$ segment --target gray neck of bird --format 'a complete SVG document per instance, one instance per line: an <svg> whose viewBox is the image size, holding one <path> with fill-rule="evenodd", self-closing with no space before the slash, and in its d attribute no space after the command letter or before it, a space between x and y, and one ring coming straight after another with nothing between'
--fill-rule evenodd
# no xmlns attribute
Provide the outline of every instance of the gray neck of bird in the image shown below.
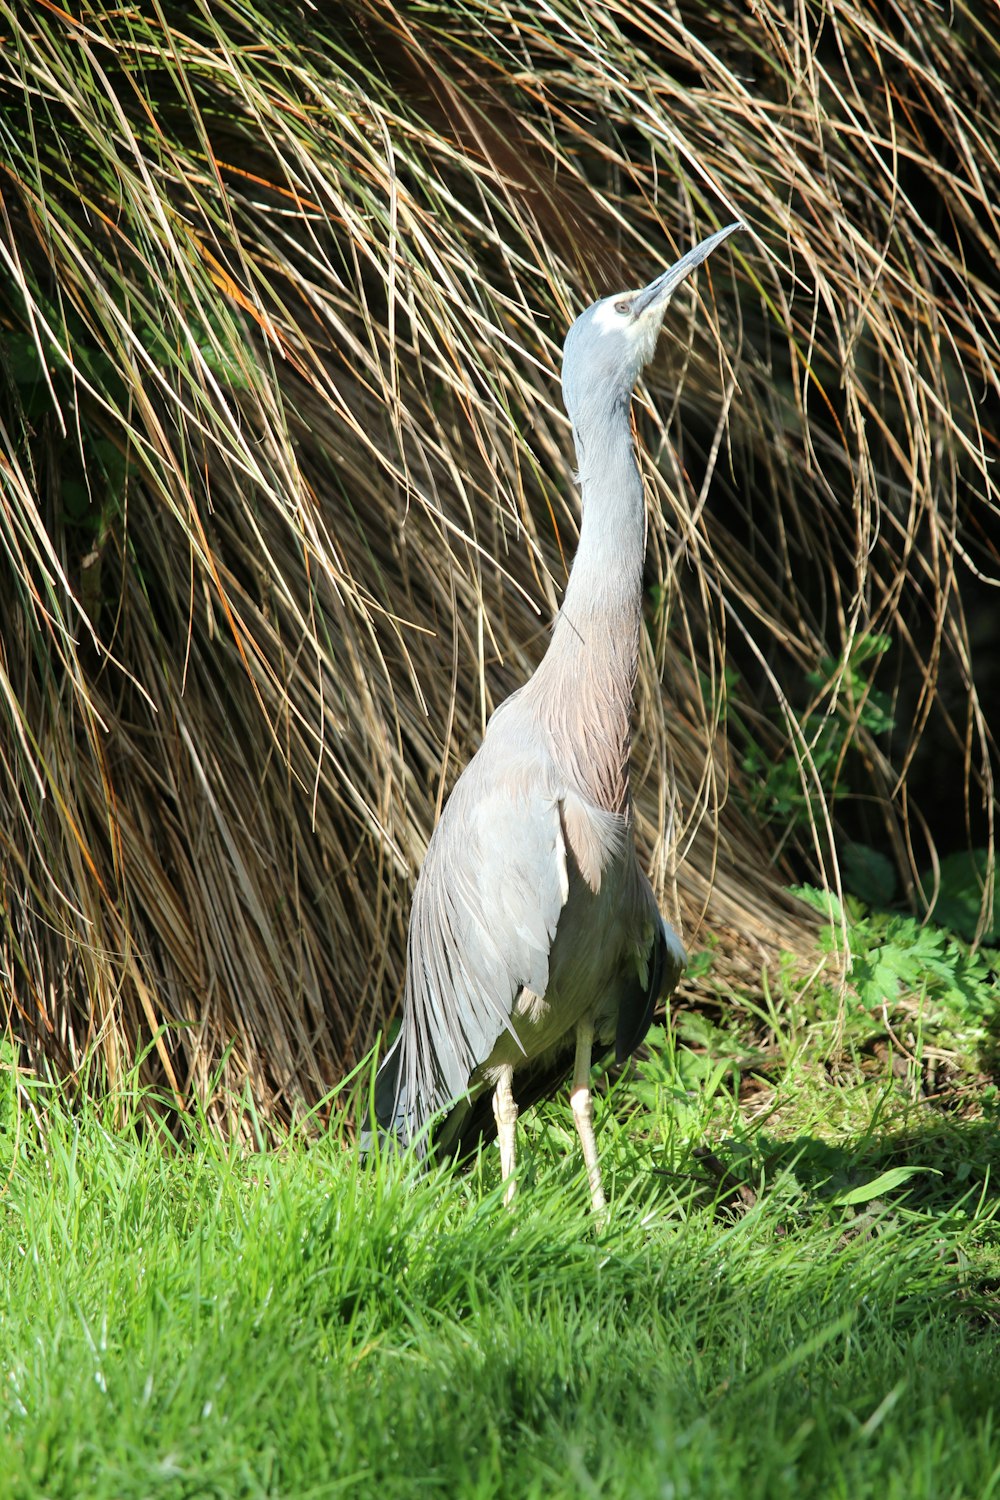
<svg viewBox="0 0 1000 1500"><path fill-rule="evenodd" d="M628 760L641 619L642 579L646 533L643 487L632 440L627 403L601 424L600 442L592 432L575 432L582 498L582 520L579 543L548 651L538 674L545 679L554 752L567 776L597 805L616 812L628 810Z"/></svg>

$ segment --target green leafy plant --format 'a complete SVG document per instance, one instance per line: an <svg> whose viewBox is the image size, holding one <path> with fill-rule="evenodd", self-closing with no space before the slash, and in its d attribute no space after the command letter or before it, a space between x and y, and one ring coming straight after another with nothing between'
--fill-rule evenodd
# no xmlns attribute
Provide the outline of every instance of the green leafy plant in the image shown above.
<svg viewBox="0 0 1000 1500"><path fill-rule="evenodd" d="M884 852L869 845L848 840L839 849L841 875L844 887L870 907L881 909L891 906L897 895L898 881L896 867Z"/></svg>
<svg viewBox="0 0 1000 1500"><path fill-rule="evenodd" d="M982 1015L988 992L993 989L992 960L988 951L970 952L962 942L945 931L904 915L869 913L850 923L853 958L851 978L863 1005L873 1007L895 1003L905 992L926 997L952 1009L957 1014Z"/></svg>
<svg viewBox="0 0 1000 1500"><path fill-rule="evenodd" d="M826 940L829 946L838 945L845 930L851 956L849 978L861 1006L868 1009L891 1008L906 997L916 997L937 1007L958 1026L981 1021L998 1002L997 972L1000 967L1000 952L987 948L972 949L955 934L907 914L871 912L857 898L847 897L843 906L832 893L805 886L795 892L831 921Z"/></svg>
<svg viewBox="0 0 1000 1500"><path fill-rule="evenodd" d="M929 915L938 924L953 931L970 943L978 937L986 945L997 945L1000 941L1000 887L990 861L988 849L981 848L972 850L959 850L941 860L936 873L930 870L926 872L921 883L925 898L934 900ZM984 902L992 880L991 902Z"/></svg>
<svg viewBox="0 0 1000 1500"><path fill-rule="evenodd" d="M806 825L815 818L815 799L821 794L829 803L846 781L845 762L859 729L876 738L894 727L889 696L872 685L873 667L890 647L892 641L885 634L858 635L839 661L824 655L816 669L805 673L805 681L811 692L810 704L789 736L785 752L775 757L753 741L746 747L741 766L749 781L751 807L764 822L780 821L789 832Z"/></svg>

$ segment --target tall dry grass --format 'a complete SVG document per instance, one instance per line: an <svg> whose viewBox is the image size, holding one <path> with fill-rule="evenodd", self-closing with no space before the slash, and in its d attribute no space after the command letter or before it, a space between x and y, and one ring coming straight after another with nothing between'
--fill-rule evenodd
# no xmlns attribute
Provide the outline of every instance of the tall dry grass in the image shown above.
<svg viewBox="0 0 1000 1500"><path fill-rule="evenodd" d="M753 233L731 241L672 312L669 344L637 413L650 490L649 631L641 665L635 768L640 832L657 888L694 946L714 937L720 981L747 983L782 948L808 952L813 929L781 889L795 873L837 881L837 843L848 837L889 852L912 902L927 905L942 827L992 850L995 748L984 694L997 692L997 364L998 42L986 8L859 3L686 5L554 3L441 5L59 7L1 4L0 541L0 960L10 1028L33 1059L110 1084L136 1059L182 1103L197 1091L221 1126L233 1126L246 1098L275 1119L309 1105L368 1048L399 999L409 891L438 807L495 706L542 653L577 535L570 444L557 386L560 341L574 313L597 293L643 281L700 235L739 213ZM769 794L760 762L798 767L814 816L794 827ZM872 691L891 695L896 728L881 732L865 706ZM840 760L821 776L811 752L833 722Z"/></svg>

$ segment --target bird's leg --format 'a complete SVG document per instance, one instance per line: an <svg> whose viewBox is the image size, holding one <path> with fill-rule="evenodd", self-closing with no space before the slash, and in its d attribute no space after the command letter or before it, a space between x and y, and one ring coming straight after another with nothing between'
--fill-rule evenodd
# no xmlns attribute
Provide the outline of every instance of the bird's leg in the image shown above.
<svg viewBox="0 0 1000 1500"><path fill-rule="evenodd" d="M589 1020L582 1020L577 1026L574 1076L571 1097L571 1105L588 1175L593 1209L596 1215L602 1216L606 1206L593 1123L593 1101L590 1088L590 1075L592 1062L593 1026Z"/></svg>
<svg viewBox="0 0 1000 1500"><path fill-rule="evenodd" d="M516 1159L516 1126L518 1111L512 1090L513 1067L508 1065L499 1069L499 1075L493 1098L493 1107L497 1128L498 1143L500 1152L502 1180L506 1185L504 1204L509 1207L514 1197L516 1184L514 1174Z"/></svg>

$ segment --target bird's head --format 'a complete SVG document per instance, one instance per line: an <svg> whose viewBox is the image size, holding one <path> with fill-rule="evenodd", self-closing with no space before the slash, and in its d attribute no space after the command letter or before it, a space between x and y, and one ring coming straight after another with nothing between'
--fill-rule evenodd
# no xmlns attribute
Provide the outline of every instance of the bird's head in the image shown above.
<svg viewBox="0 0 1000 1500"><path fill-rule="evenodd" d="M607 414L608 407L627 403L639 375L652 356L667 306L678 285L734 230L746 227L738 220L705 239L641 290L620 292L603 298L590 306L575 320L567 335L564 348L562 382L564 402L578 436L590 417Z"/></svg>

